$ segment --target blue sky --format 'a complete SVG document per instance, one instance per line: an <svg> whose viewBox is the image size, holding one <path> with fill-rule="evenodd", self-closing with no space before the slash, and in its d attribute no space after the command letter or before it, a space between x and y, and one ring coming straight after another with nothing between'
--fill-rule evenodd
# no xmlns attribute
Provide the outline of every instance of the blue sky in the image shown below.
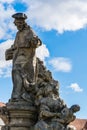
<svg viewBox="0 0 87 130"><path fill-rule="evenodd" d="M87 1L85 0L74 0L76 1L70 0L61 0L63 1L57 0L24 0L3 0L5 1L0 0L0 102L6 102L10 99L13 85L12 86L11 73L11 69L12 61L5 61L5 50L11 46L11 45L14 41L16 32L17 32L16 28L13 23L12 14L16 13L17 12L22 12L26 13L28 17L27 22L30 26L31 25L34 30L38 36L39 36L43 43L43 45L37 49L37 56L42 60L43 60L47 68L51 71L54 78L55 79L59 81L60 87L60 95L61 97L69 107L74 104L79 104L81 108L81 110L76 114L78 119L79 118L86 118L87 120L87 100L86 102L87 96L87 79L86 81L87 75L87 42Z"/></svg>

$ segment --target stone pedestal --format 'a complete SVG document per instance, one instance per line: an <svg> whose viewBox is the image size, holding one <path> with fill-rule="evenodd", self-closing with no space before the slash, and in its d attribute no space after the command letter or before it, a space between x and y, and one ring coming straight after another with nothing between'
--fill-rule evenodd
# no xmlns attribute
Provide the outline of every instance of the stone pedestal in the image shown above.
<svg viewBox="0 0 87 130"><path fill-rule="evenodd" d="M19 101L21 102L11 102L7 104L7 108L9 112L9 123L1 129L4 130L30 130L30 126L31 127L35 124L37 115L35 114L37 114L36 111L35 107L31 105L27 102L23 101Z"/></svg>

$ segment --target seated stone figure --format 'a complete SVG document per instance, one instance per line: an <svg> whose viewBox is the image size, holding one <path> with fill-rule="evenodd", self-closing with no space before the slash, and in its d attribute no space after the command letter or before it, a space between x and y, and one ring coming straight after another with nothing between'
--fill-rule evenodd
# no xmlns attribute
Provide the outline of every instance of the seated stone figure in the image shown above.
<svg viewBox="0 0 87 130"><path fill-rule="evenodd" d="M56 95L55 94L53 90L54 90L54 86L53 88L52 84L47 83L47 84L45 83L43 87L43 89L40 89L37 94L38 96L38 104L36 100L36 104L37 106L39 111L37 112L39 113L38 117L38 121L35 126L35 130L49 130L53 129L54 125L52 122L52 119L55 118L56 118L62 114L57 112L60 112L61 110L62 109L66 107L66 103L65 105L62 99L61 99ZM57 127L62 130L63 129L63 125L59 123L59 125L57 122L58 126L56 125L55 127ZM58 129L56 128L55 128L55 130Z"/></svg>
<svg viewBox="0 0 87 130"><path fill-rule="evenodd" d="M45 82L45 83L42 88L40 88L37 94L38 98L38 102L36 99L36 104L38 108L39 111L38 112L39 116L38 114L38 121L35 126L34 130L68 130L67 127L67 126L71 121L75 120L75 116L74 113L80 110L80 107L78 105L74 105L69 108L67 106L60 97L56 95L56 97L54 91L53 92L54 88L51 84Z"/></svg>
<svg viewBox="0 0 87 130"><path fill-rule="evenodd" d="M80 109L79 105L72 105L70 108L66 107L61 110L61 113L56 113L58 114L58 118L52 119L53 122L56 122L57 125L57 122L63 124L63 125L65 129L66 130L74 130L74 127L70 127L69 124L71 122L75 120L76 116L73 114L75 113L80 110Z"/></svg>

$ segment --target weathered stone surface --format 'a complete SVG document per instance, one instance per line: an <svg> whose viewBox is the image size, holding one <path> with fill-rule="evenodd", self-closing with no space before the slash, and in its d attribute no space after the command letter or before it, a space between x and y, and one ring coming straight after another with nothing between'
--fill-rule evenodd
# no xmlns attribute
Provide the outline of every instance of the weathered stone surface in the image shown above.
<svg viewBox="0 0 87 130"><path fill-rule="evenodd" d="M59 82L53 79L51 72L48 70L46 68L41 60L37 58L35 54L36 48L42 44L41 40L36 35L33 31L30 26L29 27L25 21L25 19L28 17L24 14L22 13L18 13L13 15L13 18L15 18L14 24L15 24L18 30L14 43L7 51L6 49L6 60L8 60L13 59L12 76L13 85L13 89L11 98L6 105L5 110L6 112L7 110L7 116L3 108L2 112L3 110L5 117L9 117L7 119L8 123L1 129L3 130L73 130L69 127L69 123L76 119L74 113L80 110L80 109L79 105L72 105L69 109L68 107L60 97L59 92Z"/></svg>

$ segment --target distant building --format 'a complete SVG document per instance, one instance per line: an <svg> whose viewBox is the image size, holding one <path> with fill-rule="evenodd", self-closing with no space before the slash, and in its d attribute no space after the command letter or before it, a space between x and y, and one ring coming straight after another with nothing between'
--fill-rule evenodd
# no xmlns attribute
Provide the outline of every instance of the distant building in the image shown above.
<svg viewBox="0 0 87 130"><path fill-rule="evenodd" d="M4 123L0 117L0 130L1 130L1 126L5 125L4 124Z"/></svg>
<svg viewBox="0 0 87 130"><path fill-rule="evenodd" d="M5 105L5 103L0 102L0 107L6 106Z"/></svg>
<svg viewBox="0 0 87 130"><path fill-rule="evenodd" d="M76 127L76 130L87 130L87 119L77 119L70 124Z"/></svg>
<svg viewBox="0 0 87 130"><path fill-rule="evenodd" d="M5 124L4 123L2 119L0 117L0 130L1 130L1 126ZM1 102L0 103L0 107L6 106L5 105L5 104Z"/></svg>

